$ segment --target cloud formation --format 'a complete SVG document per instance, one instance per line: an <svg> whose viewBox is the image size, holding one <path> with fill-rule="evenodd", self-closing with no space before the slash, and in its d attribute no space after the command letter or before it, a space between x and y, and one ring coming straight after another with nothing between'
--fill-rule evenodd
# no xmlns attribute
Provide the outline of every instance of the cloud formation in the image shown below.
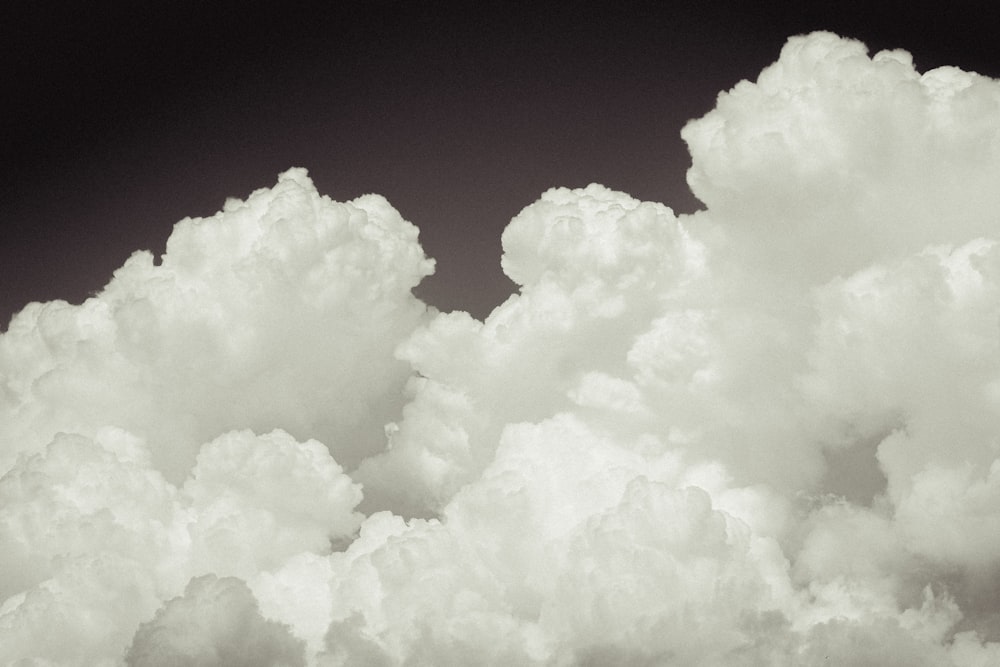
<svg viewBox="0 0 1000 667"><path fill-rule="evenodd" d="M417 230L378 195L338 204L317 193L304 170L296 169L212 217L177 223L161 262L139 251L85 304L29 304L0 339L0 659L86 665L245 664L291 665L500 664L812 665L845 664L986 666L1000 662L1000 191L1000 82L950 68L919 74L903 50L868 55L863 44L826 33L791 38L774 65L718 97L717 107L682 131L692 155L689 183L706 208L688 217L601 186L550 190L516 216L504 232L502 266L520 290L483 321L424 305L409 291L434 268L417 243Z"/></svg>

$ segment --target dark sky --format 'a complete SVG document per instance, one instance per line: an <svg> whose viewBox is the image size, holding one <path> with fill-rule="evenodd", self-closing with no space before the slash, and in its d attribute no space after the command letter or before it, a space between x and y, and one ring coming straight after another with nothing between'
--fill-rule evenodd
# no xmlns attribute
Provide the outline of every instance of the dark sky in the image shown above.
<svg viewBox="0 0 1000 667"><path fill-rule="evenodd" d="M514 289L500 271L500 234L509 219L551 185L582 186L594 181L689 212L697 207L683 180L690 160L678 133L685 122L712 109L716 95L775 60L787 36L823 28L863 40L873 51L898 47L911 51L921 71L948 63L1000 78L997 3L862 3L824 8L803 3L701 2L681 3L615 2L595 8L565 3L545 8L505 3L341 2L316 3L138 2L18 3L0 16L0 54L4 68L2 247L0 254L0 329L27 301L60 298L77 303L104 285L113 271L137 248L162 253L173 223L186 216L211 215L228 196L244 197L290 166L307 166L320 191L339 201L378 191L420 228L422 245L439 267L417 292L442 310L465 309L482 318Z"/></svg>

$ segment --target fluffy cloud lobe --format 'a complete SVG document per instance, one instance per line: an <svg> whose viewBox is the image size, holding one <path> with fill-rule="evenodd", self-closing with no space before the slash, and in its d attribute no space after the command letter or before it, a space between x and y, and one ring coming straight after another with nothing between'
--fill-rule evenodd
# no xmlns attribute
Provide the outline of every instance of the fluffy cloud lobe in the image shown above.
<svg viewBox="0 0 1000 667"><path fill-rule="evenodd" d="M824 32L790 39L775 64L720 96L715 109L682 131L692 155L689 183L706 208L688 217L597 185L548 191L511 221L503 236L503 268L520 290L483 320L426 306L409 291L434 268L417 243L417 230L378 195L340 204L320 195L300 168L209 218L178 222L160 262L139 251L83 305L31 304L13 319L0 344L0 659L48 664L163 665L533 664L782 665L859 664L985 666L1000 662L1000 146L1000 82L948 67L920 74L903 50L869 55L862 44Z"/></svg>

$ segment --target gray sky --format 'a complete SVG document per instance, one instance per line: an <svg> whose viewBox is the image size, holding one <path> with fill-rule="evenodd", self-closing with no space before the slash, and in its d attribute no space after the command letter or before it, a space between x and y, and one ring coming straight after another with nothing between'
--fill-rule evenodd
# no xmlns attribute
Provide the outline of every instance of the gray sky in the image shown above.
<svg viewBox="0 0 1000 667"><path fill-rule="evenodd" d="M920 70L946 64L1000 76L995 40L985 31L997 23L981 9L952 2L947 13L910 3L867 3L850 12L794 3L611 3L605 7L519 8L513 5L477 3L475 10L434 3L293 3L277 11L259 4L181 2L139 7L109 1L70 9L54 3L21 3L4 22L7 104L5 194L0 205L6 232L0 253L0 321L30 301L62 298L77 303L102 286L136 248L161 253L173 223L186 216L211 215L229 196L244 197L290 166L307 167L320 191L340 201L377 191L420 228L422 244L439 263L418 293L442 310L464 309L482 318L514 288L499 269L500 233L513 216L551 186L579 187L595 181L686 213L699 207L684 181L690 159L679 132L684 123L711 110L716 94L774 61L787 36L823 28L863 40L873 51L898 47L911 51Z"/></svg>

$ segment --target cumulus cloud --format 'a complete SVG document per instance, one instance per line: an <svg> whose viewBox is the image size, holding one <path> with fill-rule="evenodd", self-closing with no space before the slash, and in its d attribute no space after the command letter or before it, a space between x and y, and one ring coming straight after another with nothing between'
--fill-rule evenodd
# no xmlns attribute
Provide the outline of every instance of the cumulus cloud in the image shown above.
<svg viewBox="0 0 1000 667"><path fill-rule="evenodd" d="M176 225L159 264L148 251L135 252L100 294L76 307L62 302L31 304L14 317L0 344L5 379L0 428L0 459L8 468L18 453L37 451L61 431L90 435L110 423L148 440L154 465L176 483L192 468L199 445L230 429L250 428L259 433L281 428L302 439L317 437L347 466L382 448L383 424L399 413L408 367L393 357L393 350L428 312L409 290L434 269L417 242L417 230L382 198L372 195L341 204L319 195L302 168L282 174L274 188L256 191L244 201L232 199L212 218L183 220Z"/></svg>
<svg viewBox="0 0 1000 667"><path fill-rule="evenodd" d="M502 267L520 290L483 320L426 306L409 292L432 269L411 226L380 196L332 203L299 168L210 218L178 222L161 262L138 252L85 304L30 304L0 339L0 658L67 664L346 664L987 665L1000 661L1000 183L1000 82L949 67L919 74L905 51L870 54L856 41L819 33L790 39L775 64L719 96L717 107L682 131L692 155L689 183L706 208L687 217L599 185L551 189L514 218L504 233Z"/></svg>
<svg viewBox="0 0 1000 667"><path fill-rule="evenodd" d="M131 667L173 665L242 665L258 667L289 667L304 666L304 642L293 637L285 626L265 619L260 615L255 598L244 582L235 578L217 578L212 574L190 580L183 596L168 601L152 620L139 628L124 660Z"/></svg>

